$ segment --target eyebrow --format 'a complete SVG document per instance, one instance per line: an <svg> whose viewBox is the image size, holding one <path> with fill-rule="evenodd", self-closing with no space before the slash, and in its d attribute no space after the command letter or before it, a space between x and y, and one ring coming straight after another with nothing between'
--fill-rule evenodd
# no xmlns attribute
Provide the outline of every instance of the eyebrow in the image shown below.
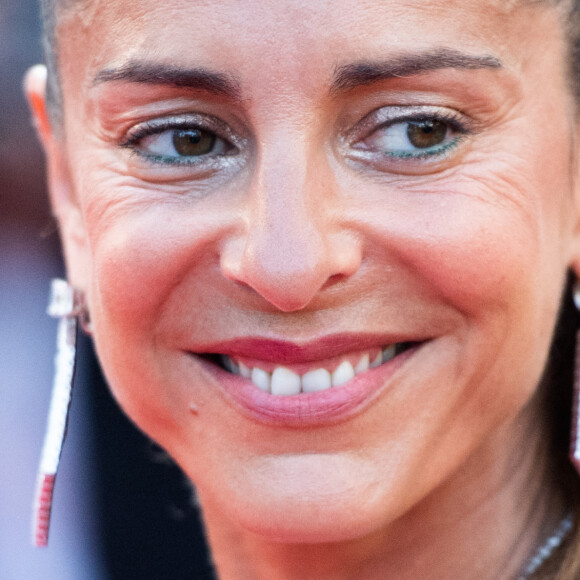
<svg viewBox="0 0 580 580"><path fill-rule="evenodd" d="M502 69L502 63L498 58L488 55L473 55L450 49L440 49L424 53L396 56L385 61L364 61L337 66L335 70L331 87L331 92L339 92L385 80L408 77L422 74L431 71L443 69L465 69L469 70L486 69Z"/></svg>
<svg viewBox="0 0 580 580"><path fill-rule="evenodd" d="M471 70L482 69L502 69L502 62L495 57L488 55L472 55L451 49L441 49L422 53L396 56L385 61L363 61L337 66L334 72L330 93L340 92L381 81L418 75L431 71L450 68ZM166 64L135 60L116 68L106 68L97 73L93 80L93 86L108 82L127 82L141 84L163 85L179 88L187 88L205 91L237 100L241 100L241 87L237 78L229 74L210 70L204 67L184 68Z"/></svg>
<svg viewBox="0 0 580 580"><path fill-rule="evenodd" d="M241 94L240 84L237 79L231 75L224 73L212 71L203 67L189 68L183 68L161 63L152 63L144 61L131 61L119 67L103 69L93 78L93 86L103 83L120 81L141 84L163 85L178 88L186 88L202 90L215 94L240 100Z"/></svg>

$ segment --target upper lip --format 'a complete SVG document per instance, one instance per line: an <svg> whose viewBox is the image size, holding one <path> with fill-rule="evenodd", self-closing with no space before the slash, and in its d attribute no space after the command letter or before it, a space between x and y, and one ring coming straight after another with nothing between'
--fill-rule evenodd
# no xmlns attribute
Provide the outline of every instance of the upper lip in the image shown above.
<svg viewBox="0 0 580 580"><path fill-rule="evenodd" d="M344 333L330 335L300 343L279 339L273 339L261 337L240 337L207 344L195 349L195 354L219 354L257 359L279 364L295 364L319 361L356 351L362 351L372 348L380 348L393 344L404 342L419 342L425 339L405 337L398 335Z"/></svg>

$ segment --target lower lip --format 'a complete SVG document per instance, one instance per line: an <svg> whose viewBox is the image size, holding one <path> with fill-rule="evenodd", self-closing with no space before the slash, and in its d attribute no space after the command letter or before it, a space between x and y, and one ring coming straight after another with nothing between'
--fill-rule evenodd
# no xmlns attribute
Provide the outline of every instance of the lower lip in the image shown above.
<svg viewBox="0 0 580 580"><path fill-rule="evenodd" d="M220 391L229 403L240 412L251 419L266 423L290 427L301 427L338 422L349 418L367 408L388 386L388 381L393 375L422 345L417 345L402 353L390 361L356 376L344 385L314 393L306 393L290 396L275 396L261 391L250 381L238 375L231 374L212 363L199 359L207 370L212 374L220 387Z"/></svg>

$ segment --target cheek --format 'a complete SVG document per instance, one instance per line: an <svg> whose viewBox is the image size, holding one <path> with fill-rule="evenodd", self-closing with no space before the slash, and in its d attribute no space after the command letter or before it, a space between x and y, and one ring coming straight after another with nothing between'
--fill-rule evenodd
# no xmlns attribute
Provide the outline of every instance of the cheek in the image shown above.
<svg viewBox="0 0 580 580"><path fill-rule="evenodd" d="M459 372L470 374L473 385L487 376L493 378L489 385L523 385L521 390L512 392L518 406L536 385L545 362L566 271L566 221L562 218L566 200L572 198L565 168L558 163L541 176L530 176L530 160L526 158L527 172L517 164L464 167L460 176L452 180L434 180L424 187L395 192L389 197L383 196L383 207L367 221L367 237L372 240L376 259L392 271L395 279L406 279L398 294L409 303L409 297L418 296L425 310L417 315L429 317L429 304L443 305L458 315L460 322L451 338L461 342L462 355L458 360ZM513 360L520 360L519 369L514 368ZM496 393L500 399L511 395Z"/></svg>
<svg viewBox="0 0 580 580"><path fill-rule="evenodd" d="M494 310L508 316L530 301L552 300L559 294L566 265L566 246L569 226L564 216L572 195L567 177L568 169L558 162L553 171L545 170L542 175L530 175L530 167L542 165L529 159L511 160L509 164L494 163L464 168L458 179L435 181L422 191L405 192L404 202L399 203L395 212L383 212L380 228L381 237L388 252L409 271L417 274L417 288L422 288L428 295L431 291L465 314L475 318Z"/></svg>
<svg viewBox="0 0 580 580"><path fill-rule="evenodd" d="M147 205L120 212L113 218L104 217L105 227L95 229L98 233L93 240L94 281L92 299L96 318L109 326L122 328L126 331L143 332L147 327L152 328L162 314L163 305L172 291L183 279L187 271L197 268L215 252L215 241L219 238L223 223L210 212L195 211L185 202L176 206L169 204Z"/></svg>
<svg viewBox="0 0 580 580"><path fill-rule="evenodd" d="M470 197L464 188L461 192L447 190L443 196L434 193L413 195L412 203L406 202L380 213L377 220L367 221L376 244L377 260L389 262L411 278L408 284L427 298L433 298L450 304L460 312L476 314L487 302L500 300L514 283L528 270L536 242L528 226L523 224L512 214Z"/></svg>
<svg viewBox="0 0 580 580"><path fill-rule="evenodd" d="M177 328L183 325L177 308L166 308L171 295L190 273L215 254L215 240L220 238L224 222L212 211L195 211L185 198L168 202L119 204L102 212L102 207L87 207L86 222L91 239L93 272L89 303L97 352L103 369L113 393L129 416L142 428L156 438L167 438L167 431L171 432L173 438L180 422L175 413L187 412L187 406L177 400L178 391L162 388L166 383L180 384L181 352L170 347L160 334L163 328ZM197 299L183 304L183 311L196 308Z"/></svg>
<svg viewBox="0 0 580 580"><path fill-rule="evenodd" d="M481 311L486 304L498 303L513 293L511 287L526 271L528 258L523 249L533 242L513 221L485 207L452 203L445 206L439 217L421 220L421 234L406 241L400 252L400 259L405 261L410 269L421 273L424 283L446 301L452 303L460 312L474 314Z"/></svg>

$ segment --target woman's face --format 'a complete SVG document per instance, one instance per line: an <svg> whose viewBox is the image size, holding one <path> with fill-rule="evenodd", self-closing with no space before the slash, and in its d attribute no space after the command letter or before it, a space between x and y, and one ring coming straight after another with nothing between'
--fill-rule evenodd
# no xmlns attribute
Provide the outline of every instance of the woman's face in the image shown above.
<svg viewBox="0 0 580 580"><path fill-rule="evenodd" d="M393 521L492 453L509 453L544 368L566 270L576 258L574 190L574 113L564 63L565 48L555 10L490 0L358 2L343 0L309 2L216 0L211 2L95 0L62 21L60 50L64 107L63 133L47 137L54 203L61 222L71 280L86 291L98 354L115 397L133 420L170 452L194 481L207 511L225 514L237 525L270 537L295 541L336 540L368 534Z"/></svg>

